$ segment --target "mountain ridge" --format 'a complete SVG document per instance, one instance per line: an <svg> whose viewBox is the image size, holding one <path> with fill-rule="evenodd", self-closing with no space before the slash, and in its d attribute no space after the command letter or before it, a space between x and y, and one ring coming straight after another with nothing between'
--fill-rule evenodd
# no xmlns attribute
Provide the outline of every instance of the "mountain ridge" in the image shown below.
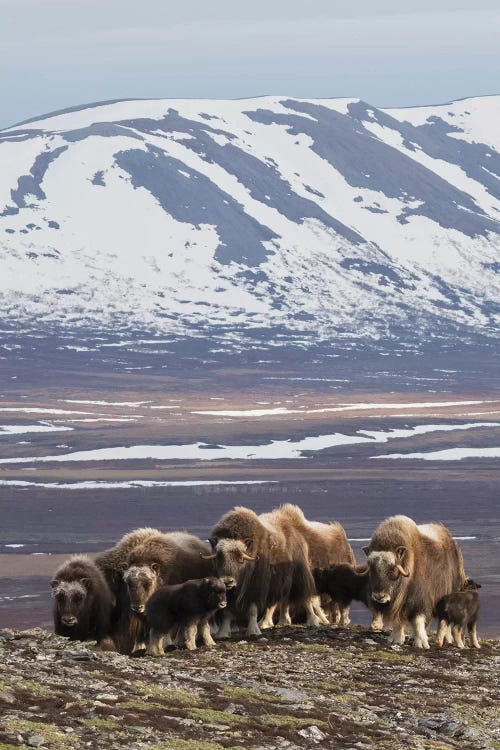
<svg viewBox="0 0 500 750"><path fill-rule="evenodd" d="M54 325L73 330L87 326L106 331L116 325L184 336L196 331L262 330L262 338L308 335L319 339L413 339L418 329L421 339L496 336L499 328L500 138L494 128L500 114L500 96L480 97L427 107L378 109L358 99L298 99L270 96L253 99L227 100L131 99L73 107L0 131L0 159L6 167L0 177L0 255L3 271L0 287L5 326L19 320L29 328Z"/></svg>

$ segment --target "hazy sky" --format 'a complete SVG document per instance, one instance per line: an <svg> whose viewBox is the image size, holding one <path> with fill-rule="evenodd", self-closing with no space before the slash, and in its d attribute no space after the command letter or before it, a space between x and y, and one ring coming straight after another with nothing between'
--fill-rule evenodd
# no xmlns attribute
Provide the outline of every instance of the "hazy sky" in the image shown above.
<svg viewBox="0 0 500 750"><path fill-rule="evenodd" d="M275 93L303 97L357 96L379 106L435 103L472 95L500 93L500 0L361 0L342 2L335 0L208 0L79 0L0 0L0 127L66 106L115 98L160 97L233 98Z"/></svg>

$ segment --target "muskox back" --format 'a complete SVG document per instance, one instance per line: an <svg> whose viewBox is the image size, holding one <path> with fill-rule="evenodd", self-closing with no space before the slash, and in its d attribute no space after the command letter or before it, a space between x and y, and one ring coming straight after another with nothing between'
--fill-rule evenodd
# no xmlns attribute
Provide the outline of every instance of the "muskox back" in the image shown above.
<svg viewBox="0 0 500 750"><path fill-rule="evenodd" d="M110 637L112 626L112 612L114 604L114 597L102 573L92 560L84 555L75 555L57 569L51 582L53 601L54 630L56 634L68 637L72 640L81 640L96 639L98 644L107 648L113 647Z"/></svg>
<svg viewBox="0 0 500 750"><path fill-rule="evenodd" d="M307 543L309 562L312 569L319 568L326 568L333 564L348 563L352 565L356 564L354 553L349 542L345 531L341 524L337 522L325 523L307 520L299 507L291 504L286 504L280 507L279 511L287 516L291 522Z"/></svg>

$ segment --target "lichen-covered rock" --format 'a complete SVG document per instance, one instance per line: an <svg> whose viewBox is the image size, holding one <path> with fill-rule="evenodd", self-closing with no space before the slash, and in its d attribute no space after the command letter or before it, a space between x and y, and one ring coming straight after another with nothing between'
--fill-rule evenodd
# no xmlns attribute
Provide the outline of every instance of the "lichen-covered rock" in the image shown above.
<svg viewBox="0 0 500 750"><path fill-rule="evenodd" d="M0 750L35 747L57 750L123 750L297 750L315 747L343 750L429 750L500 748L497 708L500 701L500 642L484 640L481 652L459 652L452 647L421 652L409 647L390 649L384 634L371 634L367 644L366 631L355 628L347 629L293 627L266 632L266 641L255 639L221 641L216 648L170 652L163 659L133 658L96 650L93 643L75 644L42 630L0 632Z"/></svg>

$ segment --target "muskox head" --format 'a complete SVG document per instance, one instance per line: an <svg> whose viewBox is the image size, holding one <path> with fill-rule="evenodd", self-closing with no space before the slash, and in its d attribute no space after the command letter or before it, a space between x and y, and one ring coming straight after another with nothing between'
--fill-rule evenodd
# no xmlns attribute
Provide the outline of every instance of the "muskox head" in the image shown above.
<svg viewBox="0 0 500 750"><path fill-rule="evenodd" d="M464 581L463 589L464 591L473 590L477 590L483 587L480 584L476 582L471 578L466 578L465 583Z"/></svg>
<svg viewBox="0 0 500 750"><path fill-rule="evenodd" d="M241 540L231 539L217 539L213 538L210 540L213 550L213 554L206 556L206 559L214 559L216 568L217 575L221 577L226 576L232 577L237 579L245 565L249 562L255 561L256 557L251 555L248 550L249 542L246 543Z"/></svg>
<svg viewBox="0 0 500 750"><path fill-rule="evenodd" d="M77 625L85 605L88 593L88 587L91 579L85 578L68 581L57 579L57 578L51 581L52 594L55 607L63 624L68 627L73 627Z"/></svg>
<svg viewBox="0 0 500 750"><path fill-rule="evenodd" d="M236 579L229 577L218 578L212 577L203 579L201 583L201 590L204 603L207 611L211 610L224 609L227 605L227 590L236 587Z"/></svg>
<svg viewBox="0 0 500 750"><path fill-rule="evenodd" d="M402 580L408 578L410 574L408 568L408 551L406 547L400 546L394 551L387 550L379 551L372 551L369 547L363 548L367 557L368 571L372 600L378 604L388 604L393 601L397 592L401 585Z"/></svg>
<svg viewBox="0 0 500 750"><path fill-rule="evenodd" d="M147 565L132 565L126 569L123 575L128 591L131 609L137 613L144 613L146 603L150 597L162 583L160 575L160 568L159 564L154 562Z"/></svg>

